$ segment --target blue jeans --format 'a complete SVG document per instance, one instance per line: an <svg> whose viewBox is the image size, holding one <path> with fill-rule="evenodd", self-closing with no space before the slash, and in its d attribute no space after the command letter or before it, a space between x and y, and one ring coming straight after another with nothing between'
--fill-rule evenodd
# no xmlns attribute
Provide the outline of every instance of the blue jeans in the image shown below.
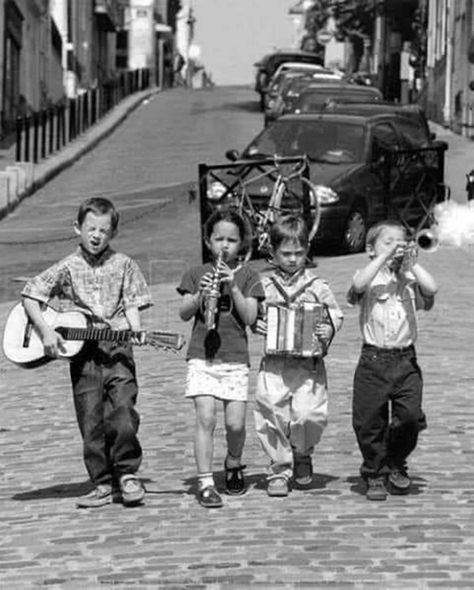
<svg viewBox="0 0 474 590"><path fill-rule="evenodd" d="M71 363L70 370L77 421L83 440L83 457L91 480L95 485L109 483L123 474L137 472L142 459L142 451L137 435L139 424L139 416L135 409L138 391L133 353L130 345L102 343L86 343L80 354Z"/></svg>
<svg viewBox="0 0 474 590"><path fill-rule="evenodd" d="M406 459L416 446L419 432L426 427L426 419L421 407L422 399L422 374L417 362L414 346L400 349L384 349L364 344L354 378L353 405L353 426L363 459L360 471L364 478L377 477L387 473L394 468L404 468Z"/></svg>

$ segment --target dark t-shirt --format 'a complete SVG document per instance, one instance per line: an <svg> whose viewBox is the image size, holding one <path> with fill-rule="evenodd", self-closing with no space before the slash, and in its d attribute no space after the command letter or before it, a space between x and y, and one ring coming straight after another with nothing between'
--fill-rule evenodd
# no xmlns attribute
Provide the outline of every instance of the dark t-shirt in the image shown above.
<svg viewBox="0 0 474 590"><path fill-rule="evenodd" d="M216 329L208 332L204 320L203 309L199 310L195 317L190 341L187 353L187 359L193 358L219 360L225 362L236 362L249 364L248 346L246 328L234 306L228 284L222 283L216 319ZM253 297L258 300L263 300L265 296L258 274L247 265L243 265L236 273L235 281L245 297ZM194 294L198 291L200 281L203 275L213 270L212 264L208 263L204 265L193 267L184 274L177 290L182 295L187 293Z"/></svg>

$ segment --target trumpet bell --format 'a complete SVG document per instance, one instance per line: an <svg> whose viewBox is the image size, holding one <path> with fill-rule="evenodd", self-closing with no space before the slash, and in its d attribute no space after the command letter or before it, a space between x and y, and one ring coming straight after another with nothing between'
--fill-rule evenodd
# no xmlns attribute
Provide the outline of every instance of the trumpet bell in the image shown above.
<svg viewBox="0 0 474 590"><path fill-rule="evenodd" d="M426 229L420 231L416 236L416 243L419 248L427 252L433 252L437 250L440 243L438 238L434 232L430 229Z"/></svg>

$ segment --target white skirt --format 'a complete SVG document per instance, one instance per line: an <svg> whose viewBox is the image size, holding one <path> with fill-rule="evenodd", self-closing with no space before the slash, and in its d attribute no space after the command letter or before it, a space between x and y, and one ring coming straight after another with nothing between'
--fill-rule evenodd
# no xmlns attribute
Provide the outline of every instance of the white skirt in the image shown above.
<svg viewBox="0 0 474 590"><path fill-rule="evenodd" d="M188 367L186 379L186 385L185 396L190 398L198 396L212 396L217 399L225 401L241 401L246 402L248 398L249 367L244 363L229 363L218 361L208 361L200 359L190 359L187 363Z"/></svg>

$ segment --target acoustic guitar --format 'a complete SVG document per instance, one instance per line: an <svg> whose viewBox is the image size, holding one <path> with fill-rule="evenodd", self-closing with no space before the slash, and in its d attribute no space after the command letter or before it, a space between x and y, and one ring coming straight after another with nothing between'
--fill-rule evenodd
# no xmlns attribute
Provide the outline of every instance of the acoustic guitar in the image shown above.
<svg viewBox="0 0 474 590"><path fill-rule="evenodd" d="M184 344L184 337L180 334L167 331L142 331L101 329L91 327L86 316L79 311L59 312L50 307L46 307L41 311L46 323L59 333L65 341L65 350L60 351L58 357L51 357L45 354L44 347L41 339L26 313L22 304L18 302L9 314L5 326L3 340L3 350L7 359L17 365L27 368L37 367L58 358L68 360L78 354L86 341L109 341L123 343L137 338L142 342L156 348L176 351L181 349Z"/></svg>

